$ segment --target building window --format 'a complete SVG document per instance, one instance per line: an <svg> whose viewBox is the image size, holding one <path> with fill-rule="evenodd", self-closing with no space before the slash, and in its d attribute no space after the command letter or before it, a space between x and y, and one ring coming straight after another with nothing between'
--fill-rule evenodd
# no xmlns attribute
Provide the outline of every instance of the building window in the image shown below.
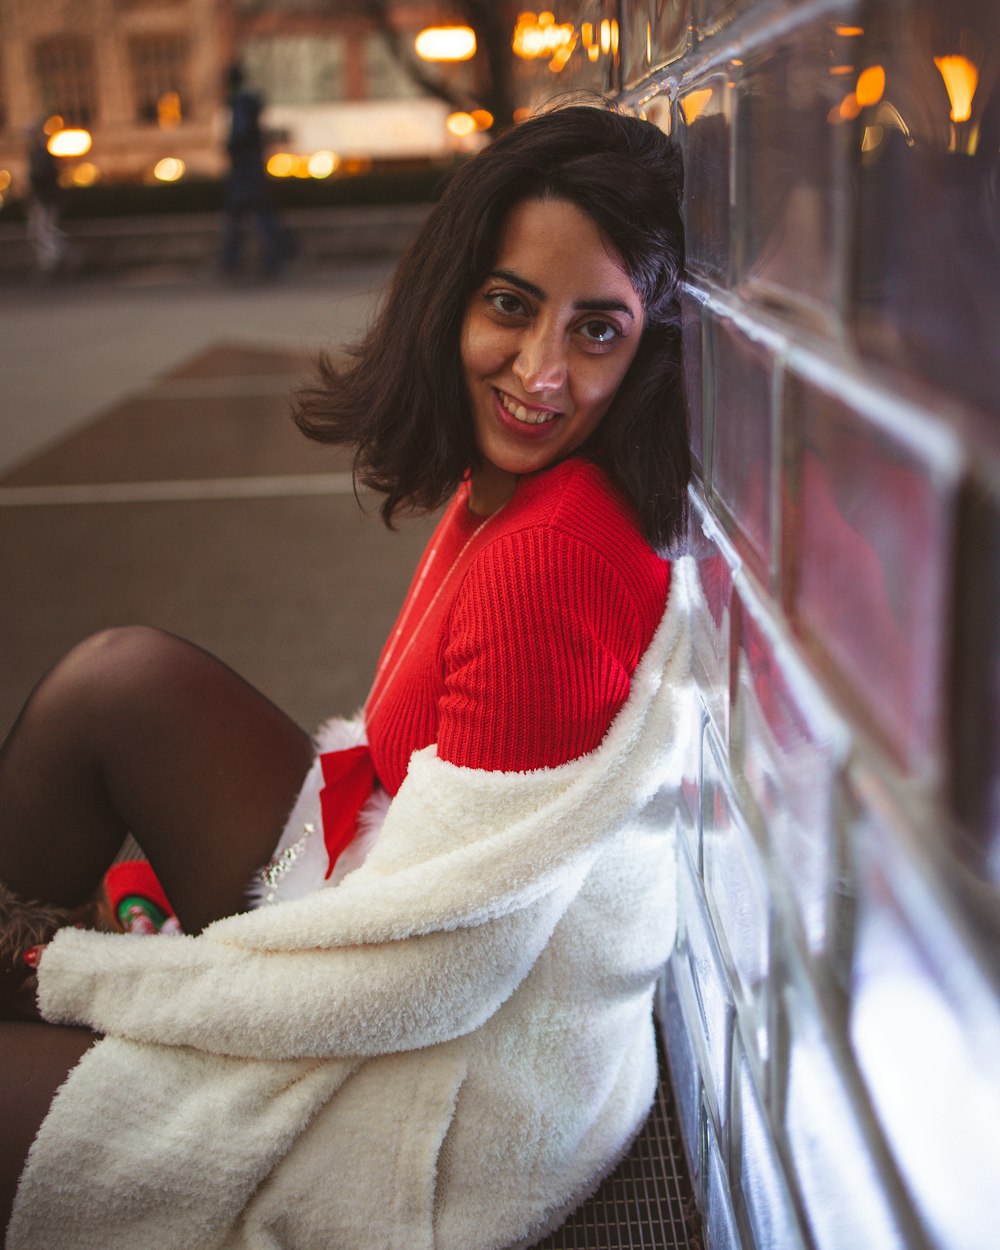
<svg viewBox="0 0 1000 1250"><path fill-rule="evenodd" d="M383 37L375 31L365 38L366 97L373 99L406 99L422 97L425 93L404 70L390 51ZM416 33L415 31L407 37L411 46Z"/></svg>
<svg viewBox="0 0 1000 1250"><path fill-rule="evenodd" d="M188 42L183 36L159 35L134 38L130 43L130 55L136 120L142 123L158 125L165 129L177 125L188 114L189 98L187 87Z"/></svg>
<svg viewBox="0 0 1000 1250"><path fill-rule="evenodd" d="M36 66L38 75L40 99L44 112L61 116L66 125L88 127L96 121L96 85L93 69L93 57L90 42L72 37L59 37L42 41L36 48Z"/></svg>
<svg viewBox="0 0 1000 1250"><path fill-rule="evenodd" d="M303 35L291 34L253 37L244 44L241 59L250 86L261 91L266 103L281 105L311 105L343 100L345 96L345 43L339 35Z"/></svg>

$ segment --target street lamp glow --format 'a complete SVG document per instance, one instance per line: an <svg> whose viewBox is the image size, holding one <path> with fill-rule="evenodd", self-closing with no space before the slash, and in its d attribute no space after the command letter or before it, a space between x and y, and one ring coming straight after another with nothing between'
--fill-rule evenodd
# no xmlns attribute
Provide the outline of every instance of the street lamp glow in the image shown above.
<svg viewBox="0 0 1000 1250"><path fill-rule="evenodd" d="M92 145L92 137L86 129L62 129L53 134L48 141L47 146L49 152L55 157L74 157L81 156L88 152Z"/></svg>
<svg viewBox="0 0 1000 1250"><path fill-rule="evenodd" d="M428 27L417 35L414 44L415 51L422 60L437 62L469 60L474 56L477 49L476 34L472 28L465 26Z"/></svg>
<svg viewBox="0 0 1000 1250"><path fill-rule="evenodd" d="M170 157L165 157L158 162L154 168L154 177L159 181L171 183L177 181L182 178L186 170L185 163L180 158Z"/></svg>
<svg viewBox="0 0 1000 1250"><path fill-rule="evenodd" d="M322 150L314 153L308 158L307 166L310 176L315 179L324 179L332 175L340 165L340 158L330 150Z"/></svg>
<svg viewBox="0 0 1000 1250"><path fill-rule="evenodd" d="M473 134L477 129L476 121L473 116L465 112L453 112L446 120L446 127L451 134L457 137L463 137Z"/></svg>

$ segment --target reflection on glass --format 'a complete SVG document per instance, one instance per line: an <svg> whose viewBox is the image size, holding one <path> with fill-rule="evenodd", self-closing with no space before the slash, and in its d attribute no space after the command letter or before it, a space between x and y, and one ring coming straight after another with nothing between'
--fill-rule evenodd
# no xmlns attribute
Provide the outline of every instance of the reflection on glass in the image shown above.
<svg viewBox="0 0 1000 1250"><path fill-rule="evenodd" d="M851 1038L865 1082L891 1149L916 1206L939 1245L964 1250L992 1250L997 1240L996 1199L1000 1184L1000 1012L974 960L956 938L951 920L921 885L908 854L889 834L883 819L870 811L857 832L862 864L858 906L859 923L852 978Z"/></svg>
<svg viewBox="0 0 1000 1250"><path fill-rule="evenodd" d="M740 772L759 809L769 842L776 852L793 895L810 949L817 952L823 948L827 927L827 901L830 884L835 833L833 821L835 763L847 752L847 734L787 641L765 630L752 613L748 588L743 585L738 601L735 693L732 714L731 748L734 768Z"/></svg>
<svg viewBox="0 0 1000 1250"><path fill-rule="evenodd" d="M654 69L675 60L687 51L690 41L691 0L630 0L625 7L620 53L622 81L626 86L638 82Z"/></svg>
<svg viewBox="0 0 1000 1250"><path fill-rule="evenodd" d="M703 763L702 811L703 867L706 892L721 944L728 955L736 989L751 1022L758 1054L763 1061L769 1051L765 991L768 967L768 891L759 852L750 834L735 811L718 758L718 748L707 733Z"/></svg>
<svg viewBox="0 0 1000 1250"><path fill-rule="evenodd" d="M735 1044L734 1069L735 1104L734 1129L736 1154L734 1184L740 1191L756 1247L786 1250L801 1250L802 1243L798 1223L784 1177L784 1170L748 1063L737 1037Z"/></svg>
<svg viewBox="0 0 1000 1250"><path fill-rule="evenodd" d="M704 464L704 418L702 394L703 339L702 322L702 301L693 295L690 288L684 286L680 296L682 336L684 386L688 409L691 449L696 462L696 471L701 471Z"/></svg>
<svg viewBox="0 0 1000 1250"><path fill-rule="evenodd" d="M885 92L877 104L862 110L860 118L859 207L856 226L855 329L861 349L890 359L995 415L1000 409L1000 302L996 298L1000 277L1000 7L992 0L905 0L871 4L864 42L867 58L885 67Z"/></svg>
<svg viewBox="0 0 1000 1250"><path fill-rule="evenodd" d="M969 875L966 901L985 930L993 934L993 947L1000 964L1000 904L981 888L985 881L1000 890L1000 632L997 628L997 605L1000 601L1000 499L992 497L985 482L974 477L963 485L959 509L959 528L954 567L953 660L949 725L949 802L956 819L952 842L964 871Z"/></svg>
<svg viewBox="0 0 1000 1250"><path fill-rule="evenodd" d="M728 1181L719 1145L710 1122L707 1127L707 1163L706 1167L707 1191L705 1226L707 1244L714 1250L742 1250L742 1243L733 1212Z"/></svg>
<svg viewBox="0 0 1000 1250"><path fill-rule="evenodd" d="M943 652L943 613L951 552L951 504L947 480L954 454L948 439L938 439L931 426L922 431L912 417L865 416L832 393L794 375L789 378L790 411L796 413L798 442L797 497L787 497L786 531L798 552L797 591L793 610L814 648L835 665L851 692L900 757L919 771L933 752L939 731Z"/></svg>
<svg viewBox="0 0 1000 1250"><path fill-rule="evenodd" d="M694 1030L700 1030L699 1017L687 964L680 960L671 960L665 975L661 1015L671 1078L692 1187L701 1206L701 1112L702 1084L699 1066L693 1042Z"/></svg>
<svg viewBox="0 0 1000 1250"><path fill-rule="evenodd" d="M712 488L735 522L742 554L749 558L761 579L768 582L772 550L772 400L775 347L764 338L751 338L729 318L717 317L712 326L713 359L716 393L713 411L713 439L711 477Z"/></svg>
<svg viewBox="0 0 1000 1250"><path fill-rule="evenodd" d="M785 1137L800 1196L817 1250L856 1250L860 1247L876 1247L880 1250L906 1250L906 1239L888 1203L884 1178L875 1162L846 1089L840 1061L830 1045L834 1032L821 1017L811 993L796 976L785 981L784 999L789 1039L784 1118Z"/></svg>
<svg viewBox="0 0 1000 1250"><path fill-rule="evenodd" d="M733 1023L733 1003L714 934L686 854L678 856L678 903L679 921L684 927L684 937L691 975L700 1015L701 1033L705 1036L708 1062L704 1076L709 1104L721 1128L727 1123L729 1090L728 1081L731 1038Z"/></svg>
<svg viewBox="0 0 1000 1250"><path fill-rule="evenodd" d="M729 646L732 573L729 561L720 549L715 525L707 515L700 500L696 496L692 504L691 521L694 532L692 543L696 550L695 583L692 610L693 673L709 716L722 741L728 740L729 706Z"/></svg>
<svg viewBox="0 0 1000 1250"><path fill-rule="evenodd" d="M679 103L685 126L685 197L686 255L688 266L723 281L728 281L730 258L730 211L729 154L731 138L731 90L725 75L715 75L680 96Z"/></svg>
<svg viewBox="0 0 1000 1250"><path fill-rule="evenodd" d="M784 33L779 40L750 55L738 83L739 164L737 170L737 202L742 206L743 252L741 276L765 297L797 307L825 325L839 310L840 272L849 216L846 204L849 184L845 167L852 121L860 109L858 90L870 97L877 89L877 75L867 70L858 79L858 38L837 34L846 24L832 24L826 14ZM854 6L845 3L842 16L849 17Z"/></svg>

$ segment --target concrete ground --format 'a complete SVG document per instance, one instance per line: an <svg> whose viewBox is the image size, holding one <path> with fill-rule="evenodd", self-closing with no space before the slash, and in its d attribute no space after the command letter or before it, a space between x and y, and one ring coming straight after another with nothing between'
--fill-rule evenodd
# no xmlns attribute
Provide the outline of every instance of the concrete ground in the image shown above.
<svg viewBox="0 0 1000 1250"><path fill-rule="evenodd" d="M391 266L382 264L330 266L263 285L148 270L107 279L7 286L0 310L0 358L4 387L0 440L0 730L5 732L37 677L71 644L98 628L135 621L159 625L200 643L238 669L308 728L327 714L353 711L364 698L382 640L389 630L431 523L421 519L390 535L370 508L367 517L355 499L344 454L308 443L288 418L288 393L308 372L310 355L357 337L367 324Z"/></svg>

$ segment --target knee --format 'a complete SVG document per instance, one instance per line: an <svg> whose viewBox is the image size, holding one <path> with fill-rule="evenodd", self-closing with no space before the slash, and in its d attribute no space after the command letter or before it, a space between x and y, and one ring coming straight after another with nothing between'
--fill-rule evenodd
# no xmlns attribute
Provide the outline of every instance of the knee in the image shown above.
<svg viewBox="0 0 1000 1250"><path fill-rule="evenodd" d="M126 673L134 676L137 666L143 666L168 653L179 641L163 631L150 626L130 625L107 628L92 635L73 647L55 667L54 672L64 671L75 676L107 678Z"/></svg>
<svg viewBox="0 0 1000 1250"><path fill-rule="evenodd" d="M36 692L37 697L48 700L84 696L91 707L96 711L119 701L120 697L137 698L143 685L163 667L171 652L181 641L156 628L140 625L111 627L97 632L76 645L53 667L40 684Z"/></svg>

